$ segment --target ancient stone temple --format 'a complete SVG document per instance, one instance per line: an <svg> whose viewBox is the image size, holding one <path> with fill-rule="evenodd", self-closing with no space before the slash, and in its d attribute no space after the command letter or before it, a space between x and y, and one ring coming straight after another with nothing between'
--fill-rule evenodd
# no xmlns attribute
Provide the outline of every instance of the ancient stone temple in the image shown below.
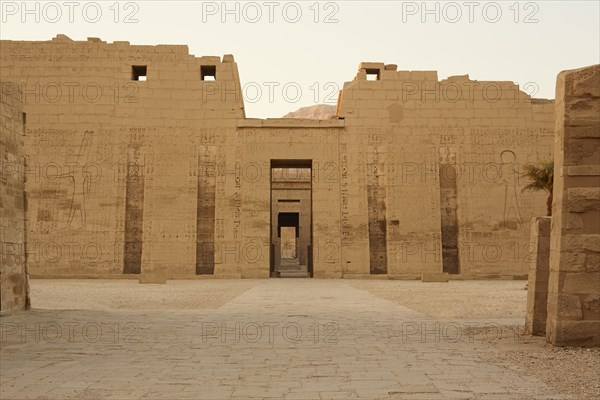
<svg viewBox="0 0 600 400"><path fill-rule="evenodd" d="M327 120L246 118L237 66L232 55L197 57L189 54L187 45L134 46L126 42L107 43L95 38L76 42L61 34L49 42L1 41L1 74L3 97L20 93L27 120L25 177L29 201L27 254L30 274L35 277L136 277L148 273L173 278L218 277L264 278L281 276L418 278L423 274L448 273L457 278L526 276L532 251L529 244L530 218L546 214L544 193L523 192L522 165L553 158L554 102L532 98L512 82L476 81L465 75L439 79L435 71L398 71L396 65L362 62L354 79L344 84L339 94L336 117Z"/></svg>

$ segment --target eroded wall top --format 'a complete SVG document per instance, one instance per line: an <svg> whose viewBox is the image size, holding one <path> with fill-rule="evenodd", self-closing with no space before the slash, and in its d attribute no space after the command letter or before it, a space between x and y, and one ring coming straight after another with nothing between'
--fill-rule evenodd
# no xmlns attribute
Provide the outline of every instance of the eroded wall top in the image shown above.
<svg viewBox="0 0 600 400"><path fill-rule="evenodd" d="M237 66L232 55L195 57L189 54L187 45L133 45L125 41L106 42L96 38L90 38L86 41L74 41L61 34L49 41L0 41L1 79L15 82L16 86L4 89L10 91L20 90L26 111L33 114L32 126L36 126L36 116L52 113L65 120L72 114L94 114L97 118L110 117L108 123L120 126L128 126L136 119L136 126L189 126L208 125L212 119L220 120L211 124L220 127L229 119L243 118L245 114Z"/></svg>

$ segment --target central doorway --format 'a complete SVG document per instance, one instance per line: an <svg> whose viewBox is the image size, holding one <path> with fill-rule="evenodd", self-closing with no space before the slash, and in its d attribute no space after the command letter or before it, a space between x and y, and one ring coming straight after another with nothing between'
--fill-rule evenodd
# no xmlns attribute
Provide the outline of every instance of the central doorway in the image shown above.
<svg viewBox="0 0 600 400"><path fill-rule="evenodd" d="M286 212L280 212L278 215L278 224L280 243L280 253L282 262L285 261L298 260L297 241L299 230L299 213L297 212L292 213Z"/></svg>
<svg viewBox="0 0 600 400"><path fill-rule="evenodd" d="M270 276L281 278L303 278L312 277L312 162L308 160L271 160L271 229Z"/></svg>

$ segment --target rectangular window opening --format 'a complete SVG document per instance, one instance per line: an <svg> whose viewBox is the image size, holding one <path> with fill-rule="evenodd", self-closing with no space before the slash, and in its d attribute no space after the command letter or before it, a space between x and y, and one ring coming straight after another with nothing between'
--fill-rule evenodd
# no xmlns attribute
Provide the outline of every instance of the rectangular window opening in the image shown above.
<svg viewBox="0 0 600 400"><path fill-rule="evenodd" d="M146 81L147 79L147 66L132 66L132 80L137 81Z"/></svg>
<svg viewBox="0 0 600 400"><path fill-rule="evenodd" d="M366 69L367 79L367 80L371 81L375 81L380 80L380 70L378 69Z"/></svg>
<svg viewBox="0 0 600 400"><path fill-rule="evenodd" d="M201 80L204 81L216 81L216 66L214 65L203 65L205 66L201 66Z"/></svg>

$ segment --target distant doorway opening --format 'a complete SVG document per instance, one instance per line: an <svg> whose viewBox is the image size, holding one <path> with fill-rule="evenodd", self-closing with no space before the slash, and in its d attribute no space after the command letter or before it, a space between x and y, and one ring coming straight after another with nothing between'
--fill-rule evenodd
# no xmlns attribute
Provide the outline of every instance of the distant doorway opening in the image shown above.
<svg viewBox="0 0 600 400"><path fill-rule="evenodd" d="M308 160L271 160L271 232L270 273L271 277L312 277L312 162Z"/></svg>
<svg viewBox="0 0 600 400"><path fill-rule="evenodd" d="M296 260L298 255L297 248L297 239L299 231L299 213L286 213L278 213L278 224L280 243L280 254L281 260Z"/></svg>

